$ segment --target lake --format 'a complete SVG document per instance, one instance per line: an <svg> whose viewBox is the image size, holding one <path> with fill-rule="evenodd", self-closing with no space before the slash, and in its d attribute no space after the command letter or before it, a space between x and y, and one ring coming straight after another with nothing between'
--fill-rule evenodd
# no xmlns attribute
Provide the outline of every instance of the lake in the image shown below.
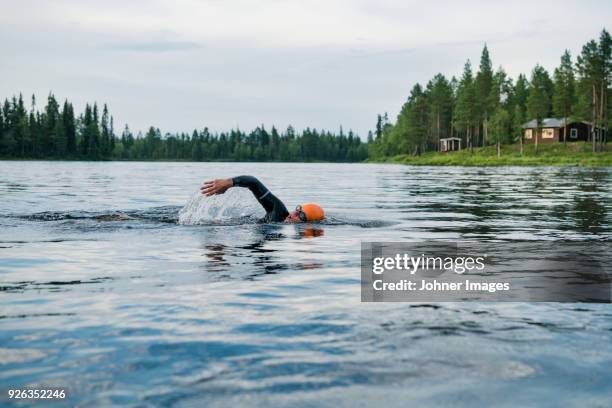
<svg viewBox="0 0 612 408"><path fill-rule="evenodd" d="M0 388L2 405L17 404L6 399L6 389L30 386L62 386L68 389L67 405L192 406L498 406L609 406L612 394L612 309L609 304L547 303L360 303L360 242L365 241L469 240L480 241L584 241L608 246L612 240L612 169L504 167L496 168L427 167L363 164L70 162L0 162ZM261 224L237 221L179 224L179 213L205 179L255 174L290 208L310 200L324 205L331 222L311 225ZM252 207L235 192L226 203L242 211ZM130 219L114 220L117 214L126 214ZM222 205L225 196L214 198Z"/></svg>

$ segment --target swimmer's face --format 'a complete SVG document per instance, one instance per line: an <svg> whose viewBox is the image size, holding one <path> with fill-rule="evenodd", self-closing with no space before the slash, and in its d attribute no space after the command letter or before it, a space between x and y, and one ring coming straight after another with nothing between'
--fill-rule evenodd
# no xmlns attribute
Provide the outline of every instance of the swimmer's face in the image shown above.
<svg viewBox="0 0 612 408"><path fill-rule="evenodd" d="M300 220L300 215L299 211L293 211L286 217L285 222L296 223L302 222L301 218Z"/></svg>
<svg viewBox="0 0 612 408"><path fill-rule="evenodd" d="M304 211L303 210L301 205L298 205L293 212L292 212L286 217L285 222L305 222L307 221L307 217Z"/></svg>

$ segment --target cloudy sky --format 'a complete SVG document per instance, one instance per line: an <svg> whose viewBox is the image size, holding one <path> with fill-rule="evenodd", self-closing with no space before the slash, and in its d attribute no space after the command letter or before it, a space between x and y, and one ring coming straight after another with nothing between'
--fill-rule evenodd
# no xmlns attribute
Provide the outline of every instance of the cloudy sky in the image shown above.
<svg viewBox="0 0 612 408"><path fill-rule="evenodd" d="M487 42L495 66L502 65L511 76L529 72L537 62L552 71L566 47L576 56L582 44L598 35L602 28L611 29L612 5L609 1L483 1L307 0L168 0L146 1L105 0L71 1L0 0L0 98L22 93L43 98L51 91L60 99L69 98L79 112L87 101L107 102L118 128L127 122L133 130L146 130L150 124L161 128L162 132L189 131L206 126L216 131L237 127L250 129L258 124L333 129L352 128L363 137L374 125L377 113L386 111L393 120L415 82L427 82L434 74L459 75L467 57L477 64L483 44Z"/></svg>

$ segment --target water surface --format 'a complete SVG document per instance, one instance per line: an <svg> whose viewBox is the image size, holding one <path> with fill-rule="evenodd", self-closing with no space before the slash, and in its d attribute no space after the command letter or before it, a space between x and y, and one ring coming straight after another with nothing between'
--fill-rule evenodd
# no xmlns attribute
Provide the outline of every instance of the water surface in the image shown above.
<svg viewBox="0 0 612 408"><path fill-rule="evenodd" d="M612 170L567 168L456 168L353 164L0 162L0 388L46 385L68 386L71 405L204 406L347 406L364 405L397 406L608 406L612 398L612 311L610 305L509 303L367 304L360 302L360 241L473 240L483 241L578 240L607 245L612 241ZM255 174L290 207L307 200L323 204L332 222L309 225L262 225L250 222L179 225L178 213L204 179ZM115 214L129 215L133 220L112 221Z"/></svg>

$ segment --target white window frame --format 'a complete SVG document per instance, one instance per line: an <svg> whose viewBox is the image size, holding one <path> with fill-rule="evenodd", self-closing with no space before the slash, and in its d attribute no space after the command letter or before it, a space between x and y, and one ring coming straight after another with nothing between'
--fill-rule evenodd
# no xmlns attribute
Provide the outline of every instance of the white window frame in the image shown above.
<svg viewBox="0 0 612 408"><path fill-rule="evenodd" d="M554 139L554 128L545 128L543 129L542 130L542 139Z"/></svg>
<svg viewBox="0 0 612 408"><path fill-rule="evenodd" d="M570 139L578 139L578 129L576 128L571 128L570 131Z"/></svg>
<svg viewBox="0 0 612 408"><path fill-rule="evenodd" d="M526 129L525 132L525 139L532 139L533 135L533 130L531 129Z"/></svg>

